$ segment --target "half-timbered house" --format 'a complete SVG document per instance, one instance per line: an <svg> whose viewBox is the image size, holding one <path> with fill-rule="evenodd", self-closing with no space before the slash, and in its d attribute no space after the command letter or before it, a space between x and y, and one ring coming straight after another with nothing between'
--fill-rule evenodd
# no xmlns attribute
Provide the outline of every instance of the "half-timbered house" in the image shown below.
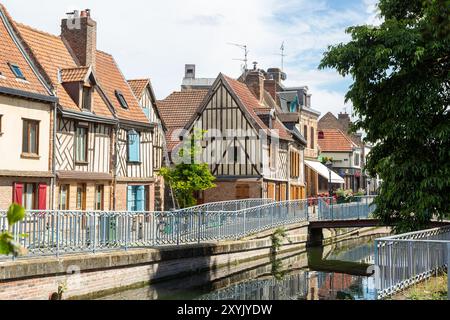
<svg viewBox="0 0 450 320"><path fill-rule="evenodd" d="M154 130L152 135L153 147L152 153L153 161L153 173L155 181L155 211L164 211L164 192L165 188L164 183L164 179L160 176L158 174L160 170L164 165L165 157L165 136L166 128L156 105L156 98L150 79L138 79L136 80L128 80L130 86L139 102L142 109L151 123L154 124Z"/></svg>
<svg viewBox="0 0 450 320"><path fill-rule="evenodd" d="M52 138L54 111L57 99L47 87L43 78L20 42L13 21L4 7L0 3L0 147L0 209L6 209L14 202L22 205L27 209L36 209L43 210L51 208L51 187L54 183L54 173L52 169Z"/></svg>
<svg viewBox="0 0 450 320"><path fill-rule="evenodd" d="M278 118L274 104L264 87L264 76L260 71L255 69L246 73L244 79L245 83L232 79L222 74L218 76L207 97L185 128L191 133L195 131L206 131L205 137L202 142L203 152L201 161L208 163L212 172L217 178L217 188L203 192L200 201L208 202L235 199L256 198L272 198L280 201L301 197L302 190L297 194L291 191L293 186L302 185L302 166L299 159L298 175L291 176L290 168L293 150L303 153L304 143L301 135L290 131Z"/></svg>
<svg viewBox="0 0 450 320"><path fill-rule="evenodd" d="M59 200L57 204L58 209L85 210L150 210L154 207L153 146L153 128L112 56L97 49L96 42L97 37L96 22L90 17L90 10L75 12L61 22L61 36L56 36L41 32L20 24L16 24L23 42L56 92L59 99L56 140L56 168L58 184L56 192Z"/></svg>

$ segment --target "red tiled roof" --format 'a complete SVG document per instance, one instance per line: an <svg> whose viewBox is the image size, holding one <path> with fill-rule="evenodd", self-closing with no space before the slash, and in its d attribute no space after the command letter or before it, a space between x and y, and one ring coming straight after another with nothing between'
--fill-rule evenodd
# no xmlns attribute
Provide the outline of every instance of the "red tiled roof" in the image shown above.
<svg viewBox="0 0 450 320"><path fill-rule="evenodd" d="M142 96L146 87L150 84L150 80L148 79L138 79L136 80L128 80L128 82L133 92L138 99L140 99Z"/></svg>
<svg viewBox="0 0 450 320"><path fill-rule="evenodd" d="M149 122L132 91L130 86L121 72L117 64L112 56L106 53L97 50L96 59L96 65L95 69L97 78L102 88L108 97L109 101L113 104L117 117L122 120L126 120L144 123L148 124ZM128 105L128 109L123 108L116 96L116 90L120 91L124 97Z"/></svg>
<svg viewBox="0 0 450 320"><path fill-rule="evenodd" d="M58 68L63 69L76 68L77 66L60 37L43 32L31 28L22 24L16 23L16 26L20 33L20 34L50 79L53 85L56 89L60 105L64 108L80 111L80 109L70 97L62 85L58 83Z"/></svg>
<svg viewBox="0 0 450 320"><path fill-rule="evenodd" d="M68 82L83 82L85 79L90 68L88 67L79 67L75 68L63 69L61 71L61 79L63 83Z"/></svg>
<svg viewBox="0 0 450 320"><path fill-rule="evenodd" d="M41 81L40 81L35 73L14 41L10 33L8 32L7 25L13 23L5 8L0 3L0 8L2 15L0 22L0 86L3 87L49 96L49 93ZM17 65L21 70L26 80L17 79L8 64L9 63ZM7 20L3 21L3 16Z"/></svg>
<svg viewBox="0 0 450 320"><path fill-rule="evenodd" d="M355 148L358 146L352 142L341 130L337 129L323 129L318 132L323 132L323 139L319 139L318 142L322 152L352 152L354 147Z"/></svg>

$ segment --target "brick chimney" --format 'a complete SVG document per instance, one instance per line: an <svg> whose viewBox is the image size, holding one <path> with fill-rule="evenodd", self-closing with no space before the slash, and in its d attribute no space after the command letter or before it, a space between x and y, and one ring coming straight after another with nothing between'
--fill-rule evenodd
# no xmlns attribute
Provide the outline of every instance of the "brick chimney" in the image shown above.
<svg viewBox="0 0 450 320"><path fill-rule="evenodd" d="M263 101L264 93L264 86L265 78L263 74L260 70L256 68L256 63L254 69L248 72L246 77L245 82L247 86L256 98L261 102Z"/></svg>
<svg viewBox="0 0 450 320"><path fill-rule="evenodd" d="M67 18L63 19L61 25L61 36L70 47L77 58L81 66L88 66L92 65L95 66L95 59L97 47L96 45L97 41L97 24L91 17L91 13L89 9L80 12L76 11L69 13Z"/></svg>
<svg viewBox="0 0 450 320"><path fill-rule="evenodd" d="M351 121L349 114L345 113L340 113L338 116L338 120L339 122L342 126L344 128L345 134L349 134L348 133L350 129Z"/></svg>
<svg viewBox="0 0 450 320"><path fill-rule="evenodd" d="M267 80L267 78L264 82L264 88L272 97L276 102L277 99L277 84L275 80Z"/></svg>

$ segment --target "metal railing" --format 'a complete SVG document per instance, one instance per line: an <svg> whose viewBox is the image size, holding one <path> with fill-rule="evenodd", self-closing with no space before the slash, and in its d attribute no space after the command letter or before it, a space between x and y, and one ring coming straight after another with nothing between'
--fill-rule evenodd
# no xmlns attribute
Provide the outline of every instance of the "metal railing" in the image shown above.
<svg viewBox="0 0 450 320"><path fill-rule="evenodd" d="M232 200L228 201L218 202L209 203L189 208L177 210L177 212L197 212L201 211L205 212L228 211L237 211L253 207L274 203L275 201L271 199L244 199L242 200Z"/></svg>
<svg viewBox="0 0 450 320"><path fill-rule="evenodd" d="M373 218L371 214L375 211L376 207L374 202L375 196L364 196L360 197L355 197L353 201L349 203L337 203L336 199L332 198L318 198L318 214L317 219L320 221L331 220L329 221L342 220L352 220L369 219Z"/></svg>
<svg viewBox="0 0 450 320"><path fill-rule="evenodd" d="M16 241L28 250L29 255L56 255L83 252L95 252L105 250L188 244L231 239L238 239L262 231L276 227L308 220L308 205L306 200L280 202L267 201L267 204L256 206L258 201L250 200L246 205L244 200L235 205L245 209L234 211L225 211L230 210L227 204L223 206L224 211L203 211L206 207L167 212L112 212L94 211L90 212L72 211L28 211L25 219L13 226L13 233ZM8 230L8 225L5 211L0 211L0 231ZM215 206L221 208L222 204Z"/></svg>
<svg viewBox="0 0 450 320"><path fill-rule="evenodd" d="M379 299L388 297L406 289L437 274L447 271L450 263L450 227L443 227L434 229L405 234L386 238L377 239L375 243L376 250L375 255L376 273ZM450 279L448 282L448 297L450 300Z"/></svg>

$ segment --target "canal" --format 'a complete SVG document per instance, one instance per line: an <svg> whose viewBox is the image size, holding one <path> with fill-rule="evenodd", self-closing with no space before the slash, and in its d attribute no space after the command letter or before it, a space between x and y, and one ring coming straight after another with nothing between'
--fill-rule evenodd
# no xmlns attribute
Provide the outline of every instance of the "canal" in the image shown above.
<svg viewBox="0 0 450 320"><path fill-rule="evenodd" d="M282 258L272 257L256 268L234 273L232 266L228 271L227 275L218 279L213 277L215 271L194 275L187 277L153 284L147 287L130 290L99 298L101 300L257 300L376 300L375 279L371 274L370 266L374 264L374 239L380 236L371 236L342 242L319 248L314 248L298 252L294 252Z"/></svg>

